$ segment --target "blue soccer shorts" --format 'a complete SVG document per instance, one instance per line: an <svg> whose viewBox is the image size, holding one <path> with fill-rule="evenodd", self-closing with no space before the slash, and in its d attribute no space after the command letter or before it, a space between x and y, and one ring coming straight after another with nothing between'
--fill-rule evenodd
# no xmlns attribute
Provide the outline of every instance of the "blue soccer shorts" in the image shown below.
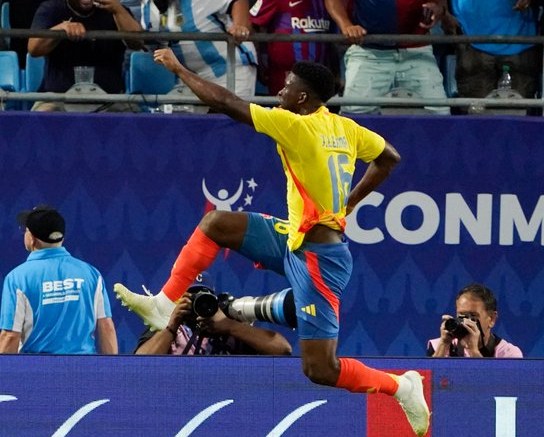
<svg viewBox="0 0 544 437"><path fill-rule="evenodd" d="M347 242L332 244L304 243L300 248L292 252L287 247L288 222L269 215L248 213L248 227L242 244L238 252L256 263L259 267L271 270L286 276L293 290L295 302L298 327L298 335L300 339L333 339L338 337L339 321L340 297L350 278L352 270L352 259Z"/></svg>

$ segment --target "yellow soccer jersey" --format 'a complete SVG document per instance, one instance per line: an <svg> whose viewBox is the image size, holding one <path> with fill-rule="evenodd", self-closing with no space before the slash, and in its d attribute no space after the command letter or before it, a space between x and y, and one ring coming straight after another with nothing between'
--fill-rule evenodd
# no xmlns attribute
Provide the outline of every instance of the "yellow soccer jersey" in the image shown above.
<svg viewBox="0 0 544 437"><path fill-rule="evenodd" d="M287 179L287 199L289 227L288 247L292 251L297 249L302 243L305 233L318 223L337 230L344 230L347 200L350 193L356 158L369 163L380 155L385 147L385 141L383 137L359 125L351 119L330 113L324 105L311 115L299 115L280 108L268 109L252 103L250 107L252 119L256 130L269 136L277 142L277 147Z"/></svg>

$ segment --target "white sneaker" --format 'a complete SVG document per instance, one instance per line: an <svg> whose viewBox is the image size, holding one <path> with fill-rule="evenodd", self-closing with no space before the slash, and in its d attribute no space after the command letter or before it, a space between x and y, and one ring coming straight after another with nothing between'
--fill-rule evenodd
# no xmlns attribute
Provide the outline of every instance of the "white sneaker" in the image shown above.
<svg viewBox="0 0 544 437"><path fill-rule="evenodd" d="M126 306L140 316L145 324L149 326L151 330L160 330L165 329L169 321L170 314L164 314L161 312L156 300L156 296L146 296L137 294L132 292L122 284L116 283L114 286L114 291L116 294L117 299L121 300L122 305Z"/></svg>
<svg viewBox="0 0 544 437"><path fill-rule="evenodd" d="M412 370L400 375L398 379L405 379L399 383L399 388L401 384L409 389L395 395L395 397L404 411L409 422L413 430L417 436L424 436L428 430L430 422L430 412L424 397L423 386L422 381L423 377L417 372Z"/></svg>

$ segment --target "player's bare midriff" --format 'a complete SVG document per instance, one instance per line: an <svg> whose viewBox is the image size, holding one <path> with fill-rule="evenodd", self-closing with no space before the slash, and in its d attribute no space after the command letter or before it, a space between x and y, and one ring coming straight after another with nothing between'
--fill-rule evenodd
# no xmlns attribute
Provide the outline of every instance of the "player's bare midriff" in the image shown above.
<svg viewBox="0 0 544 437"><path fill-rule="evenodd" d="M343 233L341 231L335 230L327 226L319 224L315 224L306 234L304 240L305 242L320 243L330 244L333 243L338 243L342 242Z"/></svg>

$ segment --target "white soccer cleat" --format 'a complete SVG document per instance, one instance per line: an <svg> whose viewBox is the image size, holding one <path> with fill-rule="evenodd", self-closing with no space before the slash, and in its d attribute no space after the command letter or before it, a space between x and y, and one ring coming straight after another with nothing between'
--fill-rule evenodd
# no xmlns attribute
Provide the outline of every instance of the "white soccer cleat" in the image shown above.
<svg viewBox="0 0 544 437"><path fill-rule="evenodd" d="M162 312L157 304L157 296L146 296L134 293L120 283L116 283L114 286L114 291L116 294L117 299L121 300L123 306L126 306L140 316L145 324L150 327L151 330L160 330L165 329L169 321L170 314L165 314Z"/></svg>
<svg viewBox="0 0 544 437"><path fill-rule="evenodd" d="M420 437L424 436L428 430L430 422L430 412L424 397L423 386L422 381L423 377L417 372L412 370L400 375L398 379L404 379L403 383L406 382L406 386L411 388L403 393L396 394L395 397L399 403L406 415L407 419L416 435Z"/></svg>

